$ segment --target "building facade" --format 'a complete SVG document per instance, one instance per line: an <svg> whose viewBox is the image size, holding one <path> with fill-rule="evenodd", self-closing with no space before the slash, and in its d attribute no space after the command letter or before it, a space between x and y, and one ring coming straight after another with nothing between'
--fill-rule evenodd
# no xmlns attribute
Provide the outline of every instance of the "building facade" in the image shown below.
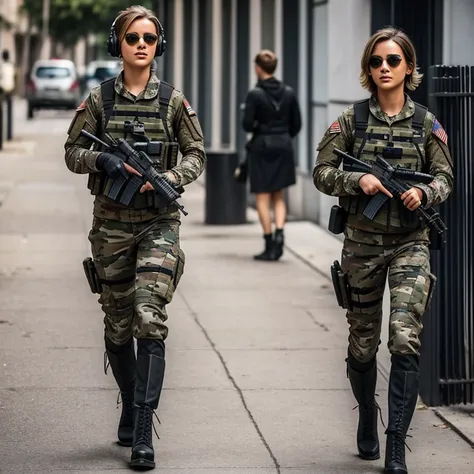
<svg viewBox="0 0 474 474"><path fill-rule="evenodd" d="M240 127L241 105L248 90L255 85L253 58L261 48L273 49L280 60L276 75L295 89L301 105L303 128L295 142L299 182L288 190L287 197L290 213L296 217L310 220L327 226L330 209L336 200L320 193L314 188L311 175L316 156L316 148L326 129L348 105L368 96L359 83L360 59L365 42L375 30L389 24L403 28L415 42L421 71L426 73L431 64L474 64L474 49L465 47L473 37L474 3L470 0L325 0L164 0L159 3L158 13L164 27L169 48L159 63L159 74L183 91L200 116L209 152L227 150L242 153L247 137ZM426 79L413 95L414 100L427 104L428 86Z"/></svg>
<svg viewBox="0 0 474 474"><path fill-rule="evenodd" d="M15 36L20 26L20 9L23 3L23 0L0 0L0 51L7 50L9 51L11 60L15 63L16 59L16 51Z"/></svg>

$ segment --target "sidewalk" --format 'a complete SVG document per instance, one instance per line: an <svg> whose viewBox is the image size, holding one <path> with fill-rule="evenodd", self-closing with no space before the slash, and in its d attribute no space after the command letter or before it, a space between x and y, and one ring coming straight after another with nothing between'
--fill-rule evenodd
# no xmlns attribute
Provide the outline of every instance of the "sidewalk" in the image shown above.
<svg viewBox="0 0 474 474"><path fill-rule="evenodd" d="M340 255L340 242L310 222L289 223L286 234L289 247L280 263L256 263L250 257L261 249L262 241L254 211L249 210L249 225L221 227L204 225L204 189L201 181L188 187L183 202L190 214L183 219L181 238L186 257L185 273L169 310L170 335L167 341L167 373L159 414L162 424L157 426L161 439L155 441L157 472L167 474L281 474L380 473L384 461L363 462L355 454L356 406L345 373L347 330L343 312L337 307L326 272L331 262ZM116 404L117 391L111 374L103 374L103 323L100 309L83 276L81 262L89 253L87 235L91 222L91 198L86 188L86 177L71 174L65 167L62 148L68 120L64 119L63 133L56 119L43 119L52 133L39 137L36 125L26 126L22 135L27 151L12 153L0 152L0 171L6 192L0 211L0 340L0 427L0 473L126 473L130 450L115 445L118 415ZM422 407L416 412L407 457L411 473L473 472L473 449L431 411ZM377 386L386 421L386 367ZM380 425L382 448L386 441Z"/></svg>

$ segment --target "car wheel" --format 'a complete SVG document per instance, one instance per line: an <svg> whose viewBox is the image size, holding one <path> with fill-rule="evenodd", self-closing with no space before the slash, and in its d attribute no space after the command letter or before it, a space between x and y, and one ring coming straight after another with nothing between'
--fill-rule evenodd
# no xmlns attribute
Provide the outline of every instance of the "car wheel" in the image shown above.
<svg viewBox="0 0 474 474"><path fill-rule="evenodd" d="M34 109L32 105L30 104L28 104L27 117L28 119L32 119L34 116Z"/></svg>

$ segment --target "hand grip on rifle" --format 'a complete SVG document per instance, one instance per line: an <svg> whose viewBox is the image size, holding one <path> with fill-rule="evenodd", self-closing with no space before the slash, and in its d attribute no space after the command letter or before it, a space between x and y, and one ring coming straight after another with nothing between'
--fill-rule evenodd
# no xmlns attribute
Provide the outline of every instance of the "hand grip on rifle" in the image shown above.
<svg viewBox="0 0 474 474"><path fill-rule="evenodd" d="M103 152L96 158L96 165L97 169L102 170L112 179L117 179L121 177L128 180L128 173L125 168L125 163L121 158L117 156L112 153L107 152Z"/></svg>

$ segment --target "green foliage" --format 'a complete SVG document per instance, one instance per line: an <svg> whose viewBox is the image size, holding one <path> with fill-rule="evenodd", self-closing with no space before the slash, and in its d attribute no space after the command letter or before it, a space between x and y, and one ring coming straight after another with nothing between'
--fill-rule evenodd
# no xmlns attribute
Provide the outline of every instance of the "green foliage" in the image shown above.
<svg viewBox="0 0 474 474"><path fill-rule="evenodd" d="M101 33L108 34L111 24L119 11L124 9L134 3L129 0L51 0L50 19L50 33L53 41L59 41L68 45L72 45L76 43L78 39L86 36L90 33L100 34ZM30 16L34 25L41 29L42 25L42 0L24 0L24 9ZM156 4L156 0L144 0L135 2L151 8Z"/></svg>

